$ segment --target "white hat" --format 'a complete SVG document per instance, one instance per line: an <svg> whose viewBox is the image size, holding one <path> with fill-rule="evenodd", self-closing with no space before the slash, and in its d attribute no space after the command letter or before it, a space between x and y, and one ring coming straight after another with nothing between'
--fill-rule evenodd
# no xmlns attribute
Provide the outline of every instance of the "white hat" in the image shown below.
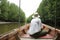
<svg viewBox="0 0 60 40"><path fill-rule="evenodd" d="M34 13L33 17L32 15L33 18L38 17L40 17L37 12L35 13ZM35 16L36 15L38 16Z"/></svg>

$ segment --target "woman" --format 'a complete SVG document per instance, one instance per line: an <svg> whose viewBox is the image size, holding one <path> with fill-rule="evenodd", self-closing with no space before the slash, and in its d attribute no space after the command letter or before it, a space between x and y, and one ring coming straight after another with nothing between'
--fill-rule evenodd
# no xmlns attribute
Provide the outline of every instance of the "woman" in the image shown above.
<svg viewBox="0 0 60 40"><path fill-rule="evenodd" d="M43 26L42 25L41 19L38 17L41 17L37 14L39 13L35 13L32 20L31 19L30 27L27 33L32 37L35 38L40 38L38 37L43 36L47 34L48 32L47 31L43 31L41 30Z"/></svg>

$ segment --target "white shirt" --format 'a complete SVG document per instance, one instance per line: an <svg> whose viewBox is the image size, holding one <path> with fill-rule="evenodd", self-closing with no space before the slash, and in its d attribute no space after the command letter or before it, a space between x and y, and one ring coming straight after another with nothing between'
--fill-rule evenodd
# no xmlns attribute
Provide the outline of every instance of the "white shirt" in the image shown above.
<svg viewBox="0 0 60 40"><path fill-rule="evenodd" d="M41 31L42 25L41 20L37 17L33 19L32 20L30 24L30 27L27 33L31 35L37 32Z"/></svg>

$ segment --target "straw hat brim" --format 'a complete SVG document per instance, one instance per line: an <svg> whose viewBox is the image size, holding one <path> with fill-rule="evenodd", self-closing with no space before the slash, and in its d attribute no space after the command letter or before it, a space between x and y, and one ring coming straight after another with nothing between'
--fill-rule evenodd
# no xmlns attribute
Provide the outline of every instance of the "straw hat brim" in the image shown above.
<svg viewBox="0 0 60 40"><path fill-rule="evenodd" d="M34 14L32 17L33 18L35 18ZM36 17L41 17L39 15Z"/></svg>

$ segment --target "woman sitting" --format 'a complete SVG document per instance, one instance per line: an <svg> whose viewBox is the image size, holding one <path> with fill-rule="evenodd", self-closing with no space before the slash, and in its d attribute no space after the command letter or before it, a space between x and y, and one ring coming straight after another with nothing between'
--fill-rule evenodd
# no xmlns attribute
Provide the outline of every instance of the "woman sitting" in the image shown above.
<svg viewBox="0 0 60 40"><path fill-rule="evenodd" d="M35 13L32 20L31 21L29 29L27 33L32 37L34 38L38 38L45 35L49 33L50 32L49 28L48 30L44 30L41 28L43 28L41 20L39 17L41 17L37 14L39 13ZM42 29L42 30L41 31L41 29Z"/></svg>

